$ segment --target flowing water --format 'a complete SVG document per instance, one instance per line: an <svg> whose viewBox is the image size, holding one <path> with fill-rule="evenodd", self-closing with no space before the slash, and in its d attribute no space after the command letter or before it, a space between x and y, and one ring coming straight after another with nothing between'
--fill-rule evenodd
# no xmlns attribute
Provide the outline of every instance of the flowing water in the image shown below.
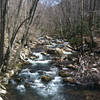
<svg viewBox="0 0 100 100"><path fill-rule="evenodd" d="M32 53L37 56L39 57L33 61L33 60L28 59L30 60L28 61L32 64L27 66L18 74L17 78L18 77L22 79L22 81L20 82L15 81L17 80L11 79L10 82L8 90L9 91L8 96L8 100L100 100L100 94L99 90L89 89L85 89L77 88L76 86L72 85L68 85L64 84L61 77L59 76L58 75L58 70L54 65L53 67L52 61L52 57L49 55L46 56L42 55L40 51L39 51ZM41 76L44 75L48 75L53 79L50 82L46 83L41 80Z"/></svg>

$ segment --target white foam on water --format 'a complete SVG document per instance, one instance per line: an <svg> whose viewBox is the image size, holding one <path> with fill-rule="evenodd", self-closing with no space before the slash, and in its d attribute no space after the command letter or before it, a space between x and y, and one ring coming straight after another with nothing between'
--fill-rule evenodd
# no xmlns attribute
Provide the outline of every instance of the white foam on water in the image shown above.
<svg viewBox="0 0 100 100"><path fill-rule="evenodd" d="M64 51L62 52L66 55L72 54L72 52L68 52Z"/></svg>
<svg viewBox="0 0 100 100"><path fill-rule="evenodd" d="M57 76L53 79L55 80L52 80L53 83L57 83L61 82L61 77Z"/></svg>
<svg viewBox="0 0 100 100"><path fill-rule="evenodd" d="M55 43L50 43L55 47L57 44Z"/></svg>
<svg viewBox="0 0 100 100"><path fill-rule="evenodd" d="M44 74L52 76L55 76L57 74L58 70L57 68L50 68L50 71L44 71Z"/></svg>
<svg viewBox="0 0 100 100"><path fill-rule="evenodd" d="M40 88L45 88L45 85L41 82L40 78L39 80L35 80L33 84L30 86L33 88L38 89L36 88L42 89Z"/></svg>
<svg viewBox="0 0 100 100"><path fill-rule="evenodd" d="M35 66L36 65L40 64L44 65L42 64L47 64L51 62L51 60L45 60L41 61L43 60L39 61L34 61L30 59L28 59L28 62Z"/></svg>
<svg viewBox="0 0 100 100"><path fill-rule="evenodd" d="M28 81L33 81L39 77L39 73L37 72L33 73L29 72L30 71L24 72L23 71L18 75L21 77L25 78L27 82Z"/></svg>
<svg viewBox="0 0 100 100"><path fill-rule="evenodd" d="M33 81L36 83L33 83L31 87L34 89L36 89L38 94L45 97L52 96L53 96L58 93L59 89L59 88L61 85L60 81L61 83L61 77L58 77L58 76L54 78L51 82L46 85L43 83L41 82L43 81L39 80Z"/></svg>
<svg viewBox="0 0 100 100"><path fill-rule="evenodd" d="M58 68L54 67L53 67L49 69L53 72L54 70L54 72L58 72Z"/></svg>
<svg viewBox="0 0 100 100"><path fill-rule="evenodd" d="M59 42L63 42L61 40L57 39L56 38L56 42L61 43Z"/></svg>
<svg viewBox="0 0 100 100"><path fill-rule="evenodd" d="M50 62L52 60L46 60L42 61L36 61L37 64L46 64Z"/></svg>
<svg viewBox="0 0 100 100"><path fill-rule="evenodd" d="M26 69L22 69L21 73L27 72L31 71L27 68Z"/></svg>
<svg viewBox="0 0 100 100"><path fill-rule="evenodd" d="M55 68L50 68L50 71L45 71L43 72L47 75L51 75L49 76L54 78L48 83L44 83L41 79L40 77L42 76L37 72L33 73L30 72L30 69L26 68L28 69L23 69L19 75L21 77L25 79L26 80L24 81L29 83L31 88L35 89L39 95L46 97L51 96L56 96L54 95L59 94L59 90L62 85L61 82L62 81L61 77L57 76L56 77L58 70L58 69L54 67ZM28 59L27 61L33 65L33 66L36 65L40 64L43 65L49 64L51 61L52 60L44 60L44 56L40 53L34 53L32 54L38 57L38 58L34 60ZM21 92L21 93L26 91L25 86L23 85L19 85L15 88ZM56 44L51 44L54 45Z"/></svg>
<svg viewBox="0 0 100 100"><path fill-rule="evenodd" d="M61 79L56 77L45 87L47 88L44 88L40 91L41 95L46 96L46 97L50 95L53 96L58 93L60 85L60 83ZM59 84L58 82L59 80Z"/></svg>
<svg viewBox="0 0 100 100"><path fill-rule="evenodd" d="M53 48L55 46L51 45L46 45L48 49L49 48Z"/></svg>
<svg viewBox="0 0 100 100"><path fill-rule="evenodd" d="M66 68L62 68L62 70L65 70L66 71L70 69Z"/></svg>
<svg viewBox="0 0 100 100"><path fill-rule="evenodd" d="M15 88L22 93L26 92L26 89L24 85L19 85Z"/></svg>
<svg viewBox="0 0 100 100"><path fill-rule="evenodd" d="M45 71L44 70L44 74L52 76L56 75L56 72L48 71L49 72Z"/></svg>
<svg viewBox="0 0 100 100"><path fill-rule="evenodd" d="M43 60L43 54L42 56L41 52L37 53L34 53L32 54L38 57L37 60Z"/></svg>
<svg viewBox="0 0 100 100"><path fill-rule="evenodd" d="M36 65L37 65L36 61L30 59L26 60L31 64L35 66Z"/></svg>

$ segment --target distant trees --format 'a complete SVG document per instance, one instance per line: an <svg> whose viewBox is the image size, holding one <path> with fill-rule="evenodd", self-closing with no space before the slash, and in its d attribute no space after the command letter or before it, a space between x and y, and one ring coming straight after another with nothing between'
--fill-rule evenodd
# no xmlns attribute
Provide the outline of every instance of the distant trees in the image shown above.
<svg viewBox="0 0 100 100"><path fill-rule="evenodd" d="M17 59L19 51L23 46L25 43L26 39L28 36L31 24L32 24L35 13L36 8L39 0L29 0L31 1L23 0L0 0L0 66L2 66L3 64L3 69L7 69L5 68L4 67L5 66L7 67L10 63L12 52L13 46L14 48L16 37L18 40L16 41L20 40L20 43L18 47L17 51L15 55L16 56L12 58L15 59ZM5 46L6 44L6 48ZM18 34L19 33L21 34ZM18 38L19 37L21 38Z"/></svg>
<svg viewBox="0 0 100 100"><path fill-rule="evenodd" d="M95 23L94 22L95 18L94 20L95 16L95 12L96 4L96 0L90 0L89 13L89 24L90 36L91 44L90 45L92 50L93 45L94 47L94 42L93 37L95 24L94 26Z"/></svg>
<svg viewBox="0 0 100 100"><path fill-rule="evenodd" d="M39 27L41 31L47 34L55 36L53 35L55 35L61 38L65 38L76 48L82 50L83 48L84 38L86 37L90 38L88 40L90 43L92 48L93 44L93 35L95 31L94 31L97 25L99 26L100 25L95 23L97 22L99 23L96 18L97 15L97 18L100 18L100 14L99 16L100 11L100 7L98 6L99 0L61 0L57 5L53 5L51 1L50 2L49 6L41 4L42 6L42 13L39 14L39 16L41 16L39 20L38 19L39 23L37 26L40 25L40 27ZM38 13L40 8L41 10L41 6L38 6ZM49 2L49 0L48 0L48 4Z"/></svg>

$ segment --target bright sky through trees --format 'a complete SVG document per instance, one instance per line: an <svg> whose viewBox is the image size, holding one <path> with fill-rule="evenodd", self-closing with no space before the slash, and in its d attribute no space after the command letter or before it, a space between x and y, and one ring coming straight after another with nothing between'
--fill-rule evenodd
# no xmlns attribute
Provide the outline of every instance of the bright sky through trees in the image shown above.
<svg viewBox="0 0 100 100"><path fill-rule="evenodd" d="M40 0L40 2L48 6L53 6L58 4L62 1L60 0Z"/></svg>

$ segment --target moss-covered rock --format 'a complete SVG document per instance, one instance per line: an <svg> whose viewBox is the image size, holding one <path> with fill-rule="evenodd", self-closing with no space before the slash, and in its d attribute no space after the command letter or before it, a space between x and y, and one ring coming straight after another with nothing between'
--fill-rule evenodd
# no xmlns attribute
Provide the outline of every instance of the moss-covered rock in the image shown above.
<svg viewBox="0 0 100 100"><path fill-rule="evenodd" d="M65 79L64 77L64 82L71 83L71 84L75 84L75 79L71 77L66 77Z"/></svg>
<svg viewBox="0 0 100 100"><path fill-rule="evenodd" d="M80 66L77 65L69 64L65 67L67 68L75 70Z"/></svg>
<svg viewBox="0 0 100 100"><path fill-rule="evenodd" d="M47 82L51 81L52 78L51 77L47 75L44 75L41 77L42 81Z"/></svg>
<svg viewBox="0 0 100 100"><path fill-rule="evenodd" d="M66 71L62 70L59 72L59 76L64 77L68 77L72 75L71 72Z"/></svg>

